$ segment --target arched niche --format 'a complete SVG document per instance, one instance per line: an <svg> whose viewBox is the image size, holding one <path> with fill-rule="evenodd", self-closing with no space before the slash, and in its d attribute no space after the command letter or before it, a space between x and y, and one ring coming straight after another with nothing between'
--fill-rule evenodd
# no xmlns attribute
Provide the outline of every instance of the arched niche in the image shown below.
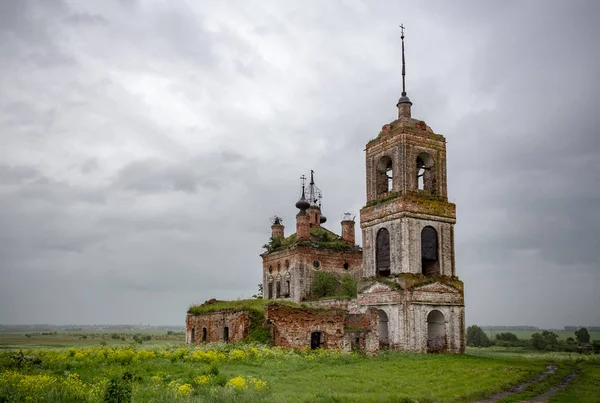
<svg viewBox="0 0 600 403"><path fill-rule="evenodd" d="M435 276L440 275L439 255L438 235L436 230L431 226L425 226L421 233L421 250L422 274L426 276Z"/></svg>
<svg viewBox="0 0 600 403"><path fill-rule="evenodd" d="M381 310L378 310L378 325L379 337L380 347L385 347L389 346L389 332L388 317L385 311Z"/></svg>
<svg viewBox="0 0 600 403"><path fill-rule="evenodd" d="M390 275L390 237L389 232L386 228L382 228L377 232L376 241L376 276L386 277Z"/></svg>
<svg viewBox="0 0 600 403"><path fill-rule="evenodd" d="M446 350L447 346L445 327L445 319L443 314L438 310L432 310L427 317L427 321L428 337L427 348L428 352L442 352Z"/></svg>

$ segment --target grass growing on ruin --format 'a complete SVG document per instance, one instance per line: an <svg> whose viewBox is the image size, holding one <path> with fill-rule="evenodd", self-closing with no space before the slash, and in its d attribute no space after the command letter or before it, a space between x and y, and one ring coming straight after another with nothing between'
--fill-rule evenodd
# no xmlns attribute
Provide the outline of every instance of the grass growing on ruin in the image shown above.
<svg viewBox="0 0 600 403"><path fill-rule="evenodd" d="M271 304L277 304L296 307L300 307L300 305L289 301L276 301L265 299L248 299L244 300L224 301L211 300L199 305L193 305L188 308L188 313L199 314L223 310L234 311L246 310L253 312L264 313L266 305Z"/></svg>

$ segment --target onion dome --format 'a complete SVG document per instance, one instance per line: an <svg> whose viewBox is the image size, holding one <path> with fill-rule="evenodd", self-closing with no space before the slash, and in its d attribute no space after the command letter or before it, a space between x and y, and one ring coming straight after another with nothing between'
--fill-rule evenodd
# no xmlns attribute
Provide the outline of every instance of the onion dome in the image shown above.
<svg viewBox="0 0 600 403"><path fill-rule="evenodd" d="M305 212L310 206L310 203L307 201L305 197L304 186L302 188L302 193L301 198L297 201L295 205L301 212Z"/></svg>
<svg viewBox="0 0 600 403"><path fill-rule="evenodd" d="M320 215L320 224L324 224L327 220L327 219L324 215Z"/></svg>

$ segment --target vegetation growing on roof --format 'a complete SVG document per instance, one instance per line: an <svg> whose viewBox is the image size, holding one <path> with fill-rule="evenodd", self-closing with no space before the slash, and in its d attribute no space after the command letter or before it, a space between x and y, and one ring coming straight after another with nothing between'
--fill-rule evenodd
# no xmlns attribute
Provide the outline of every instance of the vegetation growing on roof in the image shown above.
<svg viewBox="0 0 600 403"><path fill-rule="evenodd" d="M445 198L438 196L436 196L425 190L420 190L417 192L409 192L403 195L398 192L386 192L383 197L371 201L365 205L365 208L372 207L398 198L417 205L428 214L443 216L448 217L453 217L453 204L447 202Z"/></svg>
<svg viewBox="0 0 600 403"><path fill-rule="evenodd" d="M464 284L455 276L425 276L421 274L404 273L403 273L386 277L374 277L367 279L365 283L362 284L361 289L364 289L376 282L387 285L391 288L397 290L401 289L406 290L411 290L428 284L439 283L456 289L462 292L464 288Z"/></svg>
<svg viewBox="0 0 600 403"><path fill-rule="evenodd" d="M229 301L222 301L211 299L199 305L193 305L188 308L188 313L195 314L199 314L217 311L245 311L256 312L262 314L264 313L266 305L271 304L278 304L299 307L299 305L290 301L279 301L260 299L252 299Z"/></svg>
<svg viewBox="0 0 600 403"><path fill-rule="evenodd" d="M293 234L284 239L271 237L269 242L262 247L266 249L267 253L272 253L292 248L298 246L306 246L318 248L322 248L340 250L348 250L354 247L341 240L341 237L330 231L322 227L314 227L310 229L310 239L305 241L297 241L296 233Z"/></svg>

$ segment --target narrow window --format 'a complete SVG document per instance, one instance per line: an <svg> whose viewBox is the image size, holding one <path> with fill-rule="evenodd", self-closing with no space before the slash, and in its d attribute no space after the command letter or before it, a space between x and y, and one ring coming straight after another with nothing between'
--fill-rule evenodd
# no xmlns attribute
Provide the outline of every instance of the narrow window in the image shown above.
<svg viewBox="0 0 600 403"><path fill-rule="evenodd" d="M438 246L438 239L437 232L432 226L427 226L423 228L421 235L421 244L422 266L422 275L431 276L439 275Z"/></svg>
<svg viewBox="0 0 600 403"><path fill-rule="evenodd" d="M376 275L379 276L385 277L390 275L390 246L389 233L386 228L383 228L378 231L376 239L376 267L377 271Z"/></svg>
<svg viewBox="0 0 600 403"><path fill-rule="evenodd" d="M277 281L276 284L276 298L280 298L281 289L280 282L281 281Z"/></svg>
<svg viewBox="0 0 600 403"><path fill-rule="evenodd" d="M194 344L195 340L195 327L192 327L191 332L190 339L190 343L193 344Z"/></svg>
<svg viewBox="0 0 600 403"><path fill-rule="evenodd" d="M228 341L229 343L229 329L226 325L223 330L223 341L227 343Z"/></svg>
<svg viewBox="0 0 600 403"><path fill-rule="evenodd" d="M268 284L268 298L266 299L273 299L273 284L274 283L270 282Z"/></svg>
<svg viewBox="0 0 600 403"><path fill-rule="evenodd" d="M286 297L289 297L290 295L290 280L287 280L286 283Z"/></svg>
<svg viewBox="0 0 600 403"><path fill-rule="evenodd" d="M202 329L202 341L203 343L207 341L207 329L208 328L204 327Z"/></svg>

